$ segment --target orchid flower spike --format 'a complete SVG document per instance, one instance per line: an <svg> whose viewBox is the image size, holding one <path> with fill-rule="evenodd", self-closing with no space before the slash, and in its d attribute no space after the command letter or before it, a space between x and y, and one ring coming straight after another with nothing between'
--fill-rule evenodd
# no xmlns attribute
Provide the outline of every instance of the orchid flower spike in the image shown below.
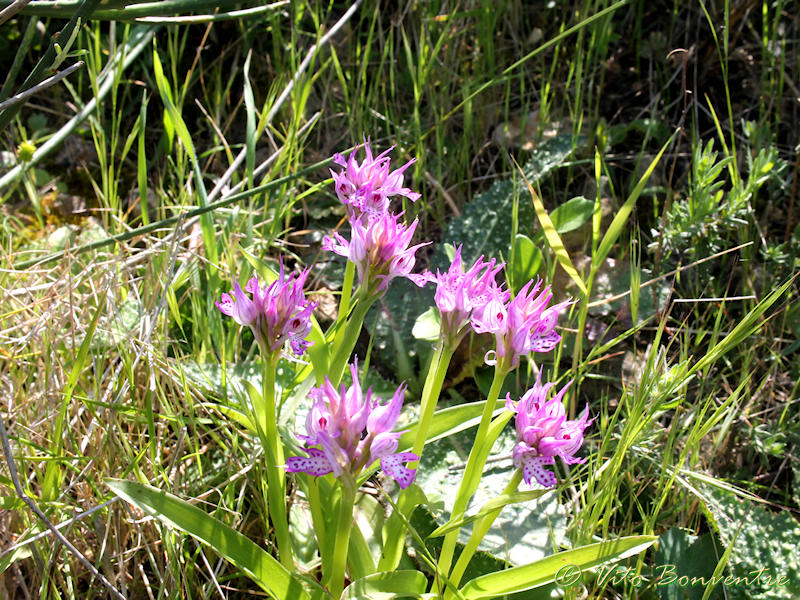
<svg viewBox="0 0 800 600"><path fill-rule="evenodd" d="M547 394L554 384L548 383L541 385L541 373L534 386L525 393L515 405L507 395L506 407L517 414L516 420L517 442L513 450L512 455L515 466L522 469L523 479L528 485L535 485L534 480L544 488L553 488L556 484L555 474L543 467L553 464L558 455L566 465L586 462L575 455L583 443L584 431L595 420L588 418L588 404L578 419L567 420L562 398L572 382L568 383L554 396L548 401Z"/></svg>
<svg viewBox="0 0 800 600"><path fill-rule="evenodd" d="M417 219L409 226L399 221L401 215L395 215L388 212L376 218L365 219L361 216L355 218L351 223L351 241L347 240L335 231L332 237L326 236L323 241L323 249L332 251L347 258L356 265L360 285L368 290L370 294L382 294L388 287L390 281L396 277L405 277L413 281L418 285L424 285L424 281L420 281L421 276L410 274L416 262L415 251L431 242L409 246L418 223Z"/></svg>
<svg viewBox="0 0 800 600"><path fill-rule="evenodd" d="M529 281L512 300L508 301L508 296L498 289L491 290L487 302L478 310L472 313L472 328L478 333L490 333L496 336L496 350L487 353L486 360L487 364L494 364L503 358L510 369L519 365L519 357L534 352L550 352L562 338L555 330L559 315L575 301L569 300L547 307L553 295L550 286L546 286L540 292L541 280Z"/></svg>
<svg viewBox="0 0 800 600"><path fill-rule="evenodd" d="M343 382L337 391L326 376L324 384L310 392L313 403L306 419L306 434L297 436L305 442L304 450L307 455L287 458L287 472L303 472L318 477L332 472L336 478L344 476L355 478L363 468L379 460L384 473L395 480L403 490L414 481L416 470L406 467L404 463L419 460L419 456L411 452L397 452L400 437L404 432L391 431L399 416L406 387L404 383L400 385L389 402L383 405L379 398L373 398L371 388L364 393L358 379L357 364L355 360L351 366L352 384L348 389Z"/></svg>
<svg viewBox="0 0 800 600"><path fill-rule="evenodd" d="M412 159L400 168L390 172L390 160L389 154L394 146L374 157L368 140L365 138L361 146L355 148L347 160L339 153L334 154L333 159L335 164L344 169L338 172L331 170L337 196L342 203L346 205L351 219L364 214L370 218L379 217L387 212L391 196L402 195L415 202L421 195L403 186L404 171L417 160ZM356 159L356 154L362 145L366 154L364 160L359 163Z"/></svg>
<svg viewBox="0 0 800 600"><path fill-rule="evenodd" d="M311 316L316 304L306 299L302 290L310 269L303 270L299 275L291 274L287 276L281 258L278 278L270 284L261 284L257 276L252 276L243 290L235 279L231 293L222 293L221 300L215 303L222 313L232 318L240 325L250 327L258 343L267 354L279 352L287 343L296 356L301 356L312 343L306 339L311 331Z"/></svg>
<svg viewBox="0 0 800 600"><path fill-rule="evenodd" d="M437 271L436 275L428 271L416 277L419 283L435 282L437 286L434 298L440 314L441 337L449 344L456 345L467 329L474 311L482 311L484 306L491 298L500 297L504 303L510 295L497 286L495 278L503 266L503 262L496 266L494 259L485 262L481 255L465 273L462 264L462 246L458 245L450 267L446 272Z"/></svg>

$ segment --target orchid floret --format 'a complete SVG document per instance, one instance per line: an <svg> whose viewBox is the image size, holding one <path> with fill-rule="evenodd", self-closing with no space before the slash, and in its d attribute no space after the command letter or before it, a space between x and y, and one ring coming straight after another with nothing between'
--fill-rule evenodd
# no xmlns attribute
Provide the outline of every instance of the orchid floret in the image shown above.
<svg viewBox="0 0 800 600"><path fill-rule="evenodd" d="M357 366L355 362L351 365L352 384L348 389L343 383L337 391L327 377L322 385L311 390L312 406L306 418L306 435L297 436L308 446L303 449L308 456L296 456L287 458L287 472L304 472L316 477L332 472L337 478L346 475L355 478L363 468L377 461L386 475L396 480L399 486L404 489L414 481L416 470L406 467L405 463L418 460L419 456L410 452L397 452L401 432L392 431L399 416L406 387L402 383L387 404L381 403L379 398L373 398L371 388L364 393L358 379Z"/></svg>
<svg viewBox="0 0 800 600"><path fill-rule="evenodd" d="M303 288L310 269L306 269L299 274L286 275L282 259L277 279L270 284L262 284L257 276L251 276L243 291L237 281L233 281L233 290L229 293L223 293L216 305L223 314L232 318L240 325L250 327L257 342L269 355L278 352L287 345L296 356L301 356L313 342L306 340L312 329L311 317L316 304L306 299Z"/></svg>
<svg viewBox="0 0 800 600"><path fill-rule="evenodd" d="M347 206L349 215L353 218L365 214L370 218L383 216L388 210L390 199L396 195L401 195L414 202L420 198L420 194L403 185L404 173L408 167L415 163L417 159L412 159L398 169L390 171L390 154L394 146L374 157L368 140L364 139L363 144L353 150L348 159L336 152L332 159L337 166L342 167L341 171L329 170L333 178L337 196L341 202ZM355 159L360 146L364 148L365 158L360 163Z"/></svg>
<svg viewBox="0 0 800 600"><path fill-rule="evenodd" d="M525 393L516 404L507 396L506 407L516 413L517 442L512 452L512 457L516 467L521 468L524 481L529 485L535 485L533 481L546 488L553 488L556 484L555 475L543 467L554 464L555 457L560 457L563 462L568 465L585 462L585 460L575 456L583 442L585 429L595 420L588 418L588 404L578 419L568 421L563 403L563 396L573 381L567 384L551 398L547 399L548 393L554 384L550 383L542 384L540 375L534 386Z"/></svg>

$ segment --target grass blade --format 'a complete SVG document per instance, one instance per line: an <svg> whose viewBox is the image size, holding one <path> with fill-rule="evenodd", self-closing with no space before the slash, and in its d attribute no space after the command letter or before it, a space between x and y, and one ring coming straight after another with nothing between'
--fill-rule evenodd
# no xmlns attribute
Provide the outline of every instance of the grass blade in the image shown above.
<svg viewBox="0 0 800 600"><path fill-rule="evenodd" d="M592 269L596 270L605 260L614 244L618 239L639 196L643 190L652 173L666 150L672 143L679 130L676 130L664 145L648 167L631 193L617 213L601 241L597 251L592 257Z"/></svg>
<svg viewBox="0 0 800 600"><path fill-rule="evenodd" d="M611 561L618 560L640 553L658 540L656 536L629 536L616 540L597 543L558 553L530 564L501 571L478 577L467 583L461 590L465 598L472 600L483 598L495 598L500 596L537 587L552 582L561 569L568 566L574 566L582 570L594 567Z"/></svg>
<svg viewBox="0 0 800 600"><path fill-rule="evenodd" d="M535 211L543 230L546 239L549 245L555 254L558 261L562 267L578 286L585 296L589 292L580 275L575 268L553 222L547 212L541 200L526 177L523 171L515 161L516 166L523 178L527 186L530 193Z"/></svg>
<svg viewBox="0 0 800 600"><path fill-rule="evenodd" d="M106 480L107 485L120 497L168 526L190 535L207 545L244 572L263 588L269 595L277 600L311 600L309 594L303 587L283 566L261 547L224 523L178 497L148 485L124 480Z"/></svg>

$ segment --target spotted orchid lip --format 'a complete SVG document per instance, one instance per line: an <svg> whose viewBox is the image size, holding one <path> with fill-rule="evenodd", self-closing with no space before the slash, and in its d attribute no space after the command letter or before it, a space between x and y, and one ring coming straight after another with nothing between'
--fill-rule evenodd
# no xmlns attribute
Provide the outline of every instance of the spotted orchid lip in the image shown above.
<svg viewBox="0 0 800 600"><path fill-rule="evenodd" d="M326 376L324 384L311 390L309 395L314 402L306 420L307 435L298 437L305 440L306 445L303 449L307 456L289 457L286 462L287 472L304 472L315 477L331 473L338 477L346 472L354 477L366 466L379 461L384 473L396 481L401 488L405 489L414 481L416 470L406 467L405 463L419 460L419 455L409 452L397 452L398 439L402 432L392 431L399 417L406 387L404 383L399 386L388 403L381 402L380 398L373 397L371 389L363 390L358 378L357 359L350 366L352 383L349 388L342 384L337 390Z"/></svg>
<svg viewBox="0 0 800 600"><path fill-rule="evenodd" d="M312 329L311 315L317 304L306 299L303 288L310 269L306 269L298 274L286 274L281 257L279 275L275 281L270 284L262 284L257 276L252 276L243 290L237 281L233 281L233 290L229 293L223 293L216 305L221 312L241 325L250 327L257 342L270 353L277 352L287 345L296 356L301 356L313 343L307 339Z"/></svg>
<svg viewBox="0 0 800 600"><path fill-rule="evenodd" d="M550 489L556 485L555 475L544 467L554 464L554 458L559 457L567 465L585 462L580 458L575 456L583 443L585 429L591 425L594 419L588 418L588 404L577 420L567 420L563 400L564 395L574 380L570 381L548 400L547 396L555 384L542 382L540 372L534 386L525 392L516 404L507 396L506 407L517 414L515 425L517 433L517 441L513 454L514 465L522 469L523 479L529 485L538 485Z"/></svg>

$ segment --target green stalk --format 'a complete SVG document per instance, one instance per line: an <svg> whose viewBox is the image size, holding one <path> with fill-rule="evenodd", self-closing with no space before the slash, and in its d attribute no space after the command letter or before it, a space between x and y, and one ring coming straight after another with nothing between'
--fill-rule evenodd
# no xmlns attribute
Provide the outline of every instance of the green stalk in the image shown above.
<svg viewBox="0 0 800 600"><path fill-rule="evenodd" d="M325 338L328 343L328 351L329 357L336 356L343 343L345 335L348 317L350 317L350 309L353 302L353 284L355 273L355 265L352 261L348 260L346 264L342 288L338 310L337 318L325 334ZM355 299L356 306L360 297L357 292Z"/></svg>
<svg viewBox="0 0 800 600"><path fill-rule="evenodd" d="M458 518L463 514L467 507L480 482L488 455L495 440L488 438L488 432L497 399L508 371L502 358L498 357L493 380L472 449L470 453L461 483L455 499L451 517ZM447 534L444 540L438 566L443 573L449 574L459 530L455 529Z"/></svg>
<svg viewBox="0 0 800 600"><path fill-rule="evenodd" d="M422 393L420 415L418 430L412 451L421 457L427 436L446 373L457 343L450 345L440 339L440 345L436 350L431 360ZM399 563L405 539L405 524L399 514L395 511L384 526L384 541L381 558L378 567L379 571L390 571L396 569ZM402 490L397 501L398 505L402 505L410 490ZM409 467L414 468L416 464L409 464Z"/></svg>
<svg viewBox="0 0 800 600"><path fill-rule="evenodd" d="M314 534L316 538L321 559L322 573L327 574L330 570L332 555L332 541L330 537L331 532L327 525L323 509L323 500L321 495L319 482L317 477L312 476L305 474L299 474L298 481L306 495L311 514ZM325 502L330 502L326 496Z"/></svg>
<svg viewBox="0 0 800 600"><path fill-rule="evenodd" d="M332 384L336 387L341 380L347 363L352 353L361 331L364 319L369 309L377 298L373 295L371 299L367 300L363 297L356 305L350 318L343 326L344 330L340 343L335 347L333 361L330 368L329 377Z"/></svg>
<svg viewBox="0 0 800 600"><path fill-rule="evenodd" d="M348 260L346 264L341 295L340 297L339 310L336 325L345 320L349 312L355 271L355 265L352 261Z"/></svg>
<svg viewBox="0 0 800 600"><path fill-rule="evenodd" d="M501 507L485 515L484 517L474 524L470 538L466 546L461 553L454 567L449 579L452 584L457 587L468 565L478 546L503 508ZM522 469L517 469L512 476L502 494L508 494L513 493L517 489L522 478Z"/></svg>
<svg viewBox="0 0 800 600"><path fill-rule="evenodd" d="M316 477L310 476L307 479L306 493L312 517L312 521L316 538L321 552L327 547L327 540L324 517L322 513L322 500L320 496L318 483Z"/></svg>
<svg viewBox="0 0 800 600"><path fill-rule="evenodd" d="M424 385L421 399L420 416L418 429L412 452L421 457L433 416L448 368L453 354L456 348L441 341L433 356Z"/></svg>
<svg viewBox="0 0 800 600"><path fill-rule="evenodd" d="M356 489L355 481L347 475L338 480L342 483L341 503L339 509L339 519L337 524L331 571L327 580L327 588L334 598L339 598L344 588L344 583L350 534L353 526L353 510L355 501Z"/></svg>
<svg viewBox="0 0 800 600"><path fill-rule="evenodd" d="M275 397L275 374L280 352L268 353L268 349L262 348L265 359L262 377L262 405L256 408L257 428L266 453L268 490L268 511L273 525L281 562L287 569L294 570L294 565L291 539L289 533L286 507L285 474L282 466L284 462L283 449L278 430Z"/></svg>

